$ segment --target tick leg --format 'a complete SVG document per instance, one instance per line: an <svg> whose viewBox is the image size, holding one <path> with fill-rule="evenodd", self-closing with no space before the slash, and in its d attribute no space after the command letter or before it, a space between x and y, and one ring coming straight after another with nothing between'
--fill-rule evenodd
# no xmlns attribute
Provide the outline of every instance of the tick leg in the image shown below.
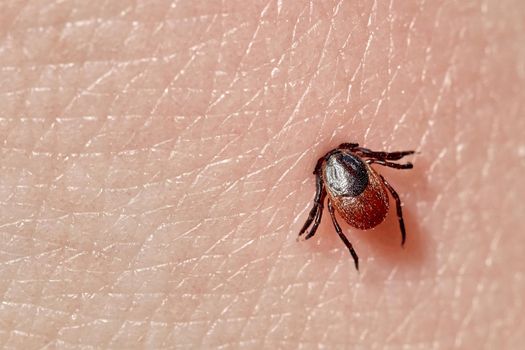
<svg viewBox="0 0 525 350"><path fill-rule="evenodd" d="M406 239L406 232L403 218L401 201L399 197L399 196L392 186L388 183L382 175L380 175L381 178L383 182L387 188L390 192L396 203L397 215L401 232L402 238L402 247L405 243Z"/></svg>
<svg viewBox="0 0 525 350"><path fill-rule="evenodd" d="M317 176L321 176L322 169L321 171L322 163L325 161L326 157L327 156L319 158L314 169L313 174Z"/></svg>
<svg viewBox="0 0 525 350"><path fill-rule="evenodd" d="M324 201L326 194L327 193L323 190L322 189L321 198L318 204L318 208L317 213L315 217L315 220L309 233L305 236L305 240L307 240L314 236L319 225L321 221L322 216L324 207Z"/></svg>
<svg viewBox="0 0 525 350"><path fill-rule="evenodd" d="M408 151L387 152L377 151L373 151L369 149L361 147L357 147L356 150L361 156L368 157L380 160L398 160L408 155L414 154L416 152L412 150Z"/></svg>
<svg viewBox="0 0 525 350"><path fill-rule="evenodd" d="M358 143L343 143L338 146L339 149L344 149L353 150L360 147Z"/></svg>
<svg viewBox="0 0 525 350"><path fill-rule="evenodd" d="M314 203L312 208L307 219L299 233L298 238L305 233L305 232L311 224L314 219L315 218L316 218L319 207L321 200L323 189L322 179L319 173L317 173L316 176L316 191L314 199Z"/></svg>
<svg viewBox="0 0 525 350"><path fill-rule="evenodd" d="M397 169L411 169L413 168L413 164L409 162L405 164L400 164L377 159L368 159L367 158L366 163L371 164L375 163L380 165L389 167Z"/></svg>
<svg viewBox="0 0 525 350"><path fill-rule="evenodd" d="M330 200L328 200L328 209L330 213L333 225L334 225L336 231L343 242L348 249L353 258L355 265L356 269L359 270L359 260L358 256L349 240L347 238L343 233L337 221L335 216L334 209Z"/></svg>

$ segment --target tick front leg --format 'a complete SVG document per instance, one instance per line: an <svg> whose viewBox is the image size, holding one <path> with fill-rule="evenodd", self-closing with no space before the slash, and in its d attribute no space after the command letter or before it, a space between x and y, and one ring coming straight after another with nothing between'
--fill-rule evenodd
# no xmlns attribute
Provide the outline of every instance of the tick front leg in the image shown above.
<svg viewBox="0 0 525 350"><path fill-rule="evenodd" d="M402 212L402 208L401 201L399 196L392 186L388 183L382 175L380 175L381 178L383 182L395 200L396 204L397 214L400 228L402 237L402 247L405 243L406 239L406 233L403 216Z"/></svg>
<svg viewBox="0 0 525 350"><path fill-rule="evenodd" d="M357 143L343 143L338 146L339 150L340 149L354 150L354 149L358 148L359 144Z"/></svg>
<svg viewBox="0 0 525 350"><path fill-rule="evenodd" d="M324 202L326 194L326 193L323 188L321 195L321 198L318 204L318 208L316 217L311 229L309 233L305 236L305 240L307 240L314 236L321 221L324 208Z"/></svg>
<svg viewBox="0 0 525 350"><path fill-rule="evenodd" d="M409 162L408 162L404 164L400 164L383 160L373 159L368 159L367 158L366 163L371 164L377 164L397 169L411 169L413 168L413 164Z"/></svg>
<svg viewBox="0 0 525 350"><path fill-rule="evenodd" d="M358 147L354 150L359 153L360 156L373 158L379 160L399 160L404 157L416 153L412 150L408 151L387 152L377 151L373 151L369 149L361 147Z"/></svg>
<svg viewBox="0 0 525 350"><path fill-rule="evenodd" d="M328 203L328 209L330 213L332 221L333 224L336 231L343 242L348 249L353 258L355 265L356 269L359 270L359 260L358 256L349 240L347 238L343 233L336 219L333 206L329 198Z"/></svg>
<svg viewBox="0 0 525 350"><path fill-rule="evenodd" d="M314 219L317 215L321 201L322 194L323 190L323 186L322 179L319 173L317 173L316 176L316 191L314 199L314 203L312 208L307 219L299 233L297 239L304 234Z"/></svg>

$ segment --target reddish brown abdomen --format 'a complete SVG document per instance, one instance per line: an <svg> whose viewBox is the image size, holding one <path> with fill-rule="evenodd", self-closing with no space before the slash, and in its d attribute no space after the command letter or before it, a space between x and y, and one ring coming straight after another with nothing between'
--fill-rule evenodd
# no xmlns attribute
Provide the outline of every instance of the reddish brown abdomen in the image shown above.
<svg viewBox="0 0 525 350"><path fill-rule="evenodd" d="M344 196L339 196L333 193L327 188L328 195L334 206L344 220L351 226L364 230L372 228L381 223L386 217L389 207L389 201L387 191L379 175L367 164L369 180L368 185L364 191L356 197Z"/></svg>

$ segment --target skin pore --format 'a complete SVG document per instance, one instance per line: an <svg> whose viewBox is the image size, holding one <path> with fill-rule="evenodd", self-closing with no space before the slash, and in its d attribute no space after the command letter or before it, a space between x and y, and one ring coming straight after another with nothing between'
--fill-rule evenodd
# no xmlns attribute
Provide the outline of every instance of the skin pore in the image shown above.
<svg viewBox="0 0 525 350"><path fill-rule="evenodd" d="M120 349L215 348L514 349L525 341L523 256L525 141L525 4L519 0L439 1L239 1L50 1L0 2L0 239L0 346L7 349L102 348ZM387 220L371 231L359 231L338 220L360 257L360 272L356 271L347 249L339 239L326 212L316 235L304 243L295 240L311 206L316 185L312 171L318 158L342 142L357 142L376 151L416 150L413 170L397 170L374 165L402 197L408 242L403 249L392 199Z"/></svg>

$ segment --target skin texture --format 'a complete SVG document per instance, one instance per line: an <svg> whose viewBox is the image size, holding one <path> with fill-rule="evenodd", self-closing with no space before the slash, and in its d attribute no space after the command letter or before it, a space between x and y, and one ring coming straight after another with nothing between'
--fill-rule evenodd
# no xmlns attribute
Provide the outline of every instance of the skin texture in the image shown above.
<svg viewBox="0 0 525 350"><path fill-rule="evenodd" d="M102 348L232 348L517 349L525 342L525 276L523 271L525 171L525 6L522 0L436 1L192 1L12 1L0 2L0 346L7 349ZM372 231L358 231L338 220L360 256L360 273L335 233L326 211L317 235L305 243L294 240L310 209L315 187L312 171L318 158L342 142L357 142L375 150L419 150L412 158L415 168L409 171L374 167L394 186L403 200L408 239L402 250L393 202L387 220Z"/></svg>

